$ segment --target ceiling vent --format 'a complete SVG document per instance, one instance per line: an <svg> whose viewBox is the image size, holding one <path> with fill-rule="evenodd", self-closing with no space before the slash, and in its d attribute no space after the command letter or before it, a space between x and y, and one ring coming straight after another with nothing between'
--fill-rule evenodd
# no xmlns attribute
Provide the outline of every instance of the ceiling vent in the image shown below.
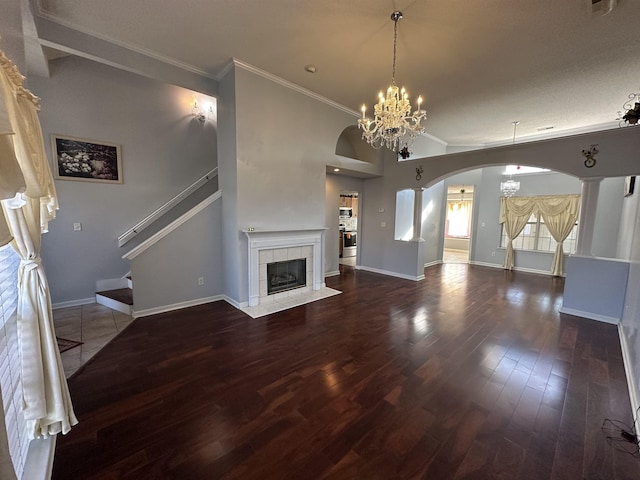
<svg viewBox="0 0 640 480"><path fill-rule="evenodd" d="M587 0L590 5L590 12L593 14L603 15L602 16L606 15L612 11L616 5L618 0Z"/></svg>

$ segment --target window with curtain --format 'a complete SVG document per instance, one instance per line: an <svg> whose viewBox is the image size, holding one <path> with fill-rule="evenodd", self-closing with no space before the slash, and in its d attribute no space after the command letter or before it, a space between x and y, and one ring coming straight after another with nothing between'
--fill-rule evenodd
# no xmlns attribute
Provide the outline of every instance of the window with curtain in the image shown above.
<svg viewBox="0 0 640 480"><path fill-rule="evenodd" d="M449 200L447 208L448 208L445 230L446 237L457 238L470 238L471 218L471 214L472 210L471 206L472 202L465 200L453 201Z"/></svg>
<svg viewBox="0 0 640 480"><path fill-rule="evenodd" d="M553 253L556 249L557 243L553 238L545 224L541 214L533 213L530 217L522 232L513 241L513 248L516 250L523 250ZM567 254L575 253L577 242L578 222L576 222L569 235L563 243L563 251ZM500 246L506 249L508 238L503 225L501 232L501 241Z"/></svg>
<svg viewBox="0 0 640 480"><path fill-rule="evenodd" d="M19 257L10 246L0 247L0 388L9 453L16 474L18 478L22 477L30 441L27 434L27 425L22 410L22 390L17 332L17 292Z"/></svg>

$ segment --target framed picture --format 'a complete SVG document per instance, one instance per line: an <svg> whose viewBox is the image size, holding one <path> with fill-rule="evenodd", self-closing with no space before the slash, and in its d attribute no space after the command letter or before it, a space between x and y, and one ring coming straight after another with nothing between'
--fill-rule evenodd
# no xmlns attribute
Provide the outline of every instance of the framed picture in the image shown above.
<svg viewBox="0 0 640 480"><path fill-rule="evenodd" d="M52 139L52 148L54 159L53 173L55 178L65 180L98 182L123 184L121 156L119 145L101 141L96 141L53 134Z"/></svg>
<svg viewBox="0 0 640 480"><path fill-rule="evenodd" d="M635 176L628 176L625 178L624 191L624 196L627 197L633 195L635 186L635 182L636 178Z"/></svg>

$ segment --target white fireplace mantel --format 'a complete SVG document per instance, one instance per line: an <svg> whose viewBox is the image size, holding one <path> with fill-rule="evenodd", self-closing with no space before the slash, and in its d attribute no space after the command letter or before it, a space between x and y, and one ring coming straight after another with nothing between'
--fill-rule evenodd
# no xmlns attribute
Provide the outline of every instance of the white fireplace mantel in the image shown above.
<svg viewBox="0 0 640 480"><path fill-rule="evenodd" d="M248 239L248 263L249 285L249 306L256 306L260 304L260 292L259 279L260 273L259 262L260 250L266 250L295 247L311 246L313 250L312 290L317 291L325 286L324 277L324 238L327 228L310 229L257 231L253 230L243 230Z"/></svg>

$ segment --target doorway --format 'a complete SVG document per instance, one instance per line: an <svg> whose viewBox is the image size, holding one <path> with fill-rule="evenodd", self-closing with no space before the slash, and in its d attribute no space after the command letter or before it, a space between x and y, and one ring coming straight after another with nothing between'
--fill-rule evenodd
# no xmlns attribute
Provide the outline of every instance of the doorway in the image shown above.
<svg viewBox="0 0 640 480"><path fill-rule="evenodd" d="M347 193L341 193L339 199L339 214L338 218L339 226L339 265L355 266L358 244L358 237L357 233L358 225L358 192L349 192Z"/></svg>
<svg viewBox="0 0 640 480"><path fill-rule="evenodd" d="M443 263L468 263L470 251L472 226L473 200L473 185L448 185L447 190L446 215L445 220L443 258Z"/></svg>

